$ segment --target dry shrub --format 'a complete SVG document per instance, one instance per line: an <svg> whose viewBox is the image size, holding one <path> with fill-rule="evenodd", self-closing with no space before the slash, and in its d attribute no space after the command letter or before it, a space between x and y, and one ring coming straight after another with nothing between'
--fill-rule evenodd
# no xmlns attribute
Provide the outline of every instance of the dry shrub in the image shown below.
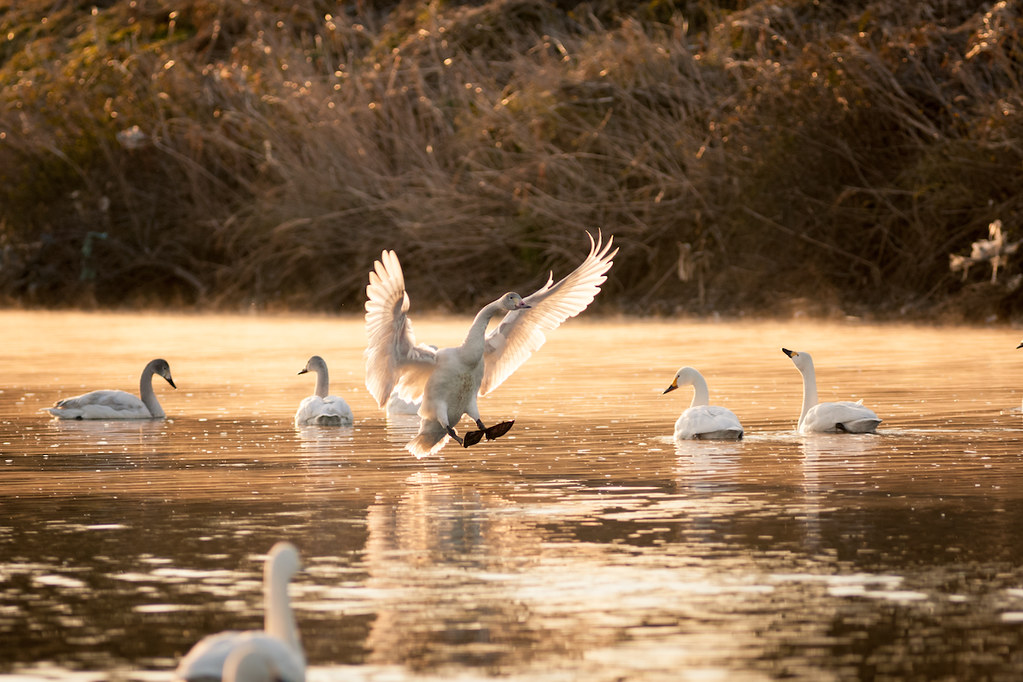
<svg viewBox="0 0 1023 682"><path fill-rule="evenodd" d="M947 253L965 248L996 216L1018 231L1020 156L1020 16L1014 2L979 11L970 3L810 2L612 2L584 4L513 0L461 4L193 2L65 6L47 22L58 31L37 30L46 2L5 10L0 27L16 36L1 52L0 234L5 242L0 287L7 299L27 304L185 304L360 310L369 266L382 248L397 248L419 305L464 309L512 287L527 291L548 267L565 273L583 254L586 230L613 233L623 249L599 304L650 312L778 312L805 305L817 313L927 314L964 286L947 271Z"/></svg>

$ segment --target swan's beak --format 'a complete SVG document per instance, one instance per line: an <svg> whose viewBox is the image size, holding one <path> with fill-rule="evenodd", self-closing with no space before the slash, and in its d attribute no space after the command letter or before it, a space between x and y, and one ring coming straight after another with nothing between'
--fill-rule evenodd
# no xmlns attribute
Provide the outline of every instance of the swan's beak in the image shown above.
<svg viewBox="0 0 1023 682"><path fill-rule="evenodd" d="M781 348L782 352L786 354L787 356L791 358L797 355L798 355L798 353L794 351L785 348Z"/></svg>
<svg viewBox="0 0 1023 682"><path fill-rule="evenodd" d="M677 389L678 387L677 378L673 380L673 381L669 387L665 389L662 393L662 395Z"/></svg>
<svg viewBox="0 0 1023 682"><path fill-rule="evenodd" d="M527 309L531 308L531 306L523 301L518 302L515 307L516 310L523 309Z"/></svg>
<svg viewBox="0 0 1023 682"><path fill-rule="evenodd" d="M164 376L166 380L172 387L176 389L176 386L173 380L170 375Z"/></svg>
<svg viewBox="0 0 1023 682"><path fill-rule="evenodd" d="M1017 349L1023 348L1023 342L1021 342L1017 347Z"/></svg>
<svg viewBox="0 0 1023 682"><path fill-rule="evenodd" d="M305 368L304 368L297 373L299 375L300 375L308 372L309 371Z"/></svg>

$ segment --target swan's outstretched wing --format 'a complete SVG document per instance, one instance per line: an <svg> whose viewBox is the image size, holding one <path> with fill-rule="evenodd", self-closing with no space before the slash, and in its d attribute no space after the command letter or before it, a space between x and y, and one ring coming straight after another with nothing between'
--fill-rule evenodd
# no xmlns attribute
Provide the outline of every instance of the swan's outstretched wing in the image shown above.
<svg viewBox="0 0 1023 682"><path fill-rule="evenodd" d="M613 237L604 245L599 234L596 243L588 233L592 248L583 263L570 274L554 284L552 274L541 289L522 300L531 307L509 312L497 327L487 335L485 350L485 370L479 393L485 395L497 387L546 342L545 333L557 328L567 319L580 313L592 302L606 278L605 274L611 266L618 249L612 250Z"/></svg>
<svg viewBox="0 0 1023 682"><path fill-rule="evenodd" d="M430 346L417 344L407 314L410 305L400 264L394 251L383 251L369 275L369 283L367 287L366 318L367 347L365 352L366 364L366 387L381 408L385 406L393 391L406 400L421 401L426 381L436 365L436 349Z"/></svg>

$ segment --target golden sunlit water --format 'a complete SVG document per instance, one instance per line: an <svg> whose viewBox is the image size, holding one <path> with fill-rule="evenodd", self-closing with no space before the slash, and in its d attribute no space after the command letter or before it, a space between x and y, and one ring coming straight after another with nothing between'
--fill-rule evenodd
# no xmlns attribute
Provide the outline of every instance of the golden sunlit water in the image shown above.
<svg viewBox="0 0 1023 682"><path fill-rule="evenodd" d="M0 391L0 675L27 680L168 680L180 657L202 636L222 630L262 627L261 559L274 542L288 539L300 549L304 567L290 589L312 680L607 680L1010 680L1023 678L1023 415L1020 411L1023 355L1013 330L870 325L859 323L572 320L480 407L485 423L516 419L508 436L465 450L449 444L439 455L417 461L401 448L416 430L413 418L386 419L364 390L361 318L5 312ZM168 360L178 388L153 380L168 419L154 422L60 422L39 411L60 398L103 387L136 391L142 366L157 356ZM813 353L822 400L862 399L884 419L878 435L797 436L802 380L781 346ZM707 377L712 402L732 408L746 428L742 443L672 442L673 421L690 400L691 388L661 395L681 365L693 365ZM293 427L293 413L315 380L297 373L313 353L323 356L331 370L331 392L347 399L355 414L355 427ZM418 339L440 345L459 343L471 319L466 317L417 319Z"/></svg>

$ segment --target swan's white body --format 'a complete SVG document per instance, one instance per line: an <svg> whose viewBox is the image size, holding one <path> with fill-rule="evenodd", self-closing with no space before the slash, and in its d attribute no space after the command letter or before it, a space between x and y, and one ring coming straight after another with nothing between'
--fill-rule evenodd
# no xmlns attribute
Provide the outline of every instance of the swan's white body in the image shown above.
<svg viewBox="0 0 1023 682"><path fill-rule="evenodd" d="M148 363L141 374L140 383L140 397L121 390L98 390L58 401L52 408L43 408L53 416L62 419L85 420L128 420L165 418L165 413L156 397L152 384L152 378L155 373L163 377L172 387L176 388L167 362L162 359L154 359Z"/></svg>
<svg viewBox="0 0 1023 682"><path fill-rule="evenodd" d="M417 416L421 405L421 401L410 401L402 398L395 392L393 392L386 406L386 412L388 416Z"/></svg>
<svg viewBox="0 0 1023 682"><path fill-rule="evenodd" d="M482 428L476 399L495 389L536 351L546 340L545 334L585 309L598 293L618 249L612 250L612 239L605 245L591 238L591 252L577 269L556 284L550 276L544 286L524 299L511 292L485 306L476 316L461 346L441 349L416 342L407 313L410 305L400 264L394 251L384 251L374 265L367 288L366 321L368 344L366 351L366 387L381 408L395 391L402 400L419 403L420 428L418 435L405 446L415 456L420 457L435 453L443 447L464 414L468 414ZM500 324L488 334L487 327L491 319L498 314L504 315Z"/></svg>
<svg viewBox="0 0 1023 682"><path fill-rule="evenodd" d="M222 682L273 682L278 678L279 673L271 657L266 655L255 642L249 642L233 649L227 657L223 669Z"/></svg>
<svg viewBox="0 0 1023 682"><path fill-rule="evenodd" d="M326 362L319 356L311 356L306 365L298 374L303 374L311 371L316 373L317 379L314 394L302 400L295 416L295 426L315 425L322 426L351 426L353 422L353 414L350 407L342 397L329 395L329 376Z"/></svg>
<svg viewBox="0 0 1023 682"><path fill-rule="evenodd" d="M671 384L663 393L667 393L685 385L693 385L694 392L690 407L683 411L675 423L674 438L678 440L704 439L709 440L741 440L744 434L744 429L735 414L729 409L709 404L709 393L706 381L700 372L691 367L682 367L676 374Z"/></svg>
<svg viewBox="0 0 1023 682"><path fill-rule="evenodd" d="M803 434L816 433L873 433L882 420L870 409L862 405L862 401L818 402L814 365L811 356L807 353L788 350L783 348L783 352L788 355L803 377L803 398L801 414L797 427L798 432Z"/></svg>
<svg viewBox="0 0 1023 682"><path fill-rule="evenodd" d="M254 648L264 659L264 664L273 667L273 679L285 682L304 682L306 663L287 592L289 580L300 568L298 553L294 546L286 542L279 542L270 550L264 565L264 588L265 610L264 631L227 631L208 636L199 641L183 658L175 672L176 679L192 682L222 679L229 656L240 647Z"/></svg>

